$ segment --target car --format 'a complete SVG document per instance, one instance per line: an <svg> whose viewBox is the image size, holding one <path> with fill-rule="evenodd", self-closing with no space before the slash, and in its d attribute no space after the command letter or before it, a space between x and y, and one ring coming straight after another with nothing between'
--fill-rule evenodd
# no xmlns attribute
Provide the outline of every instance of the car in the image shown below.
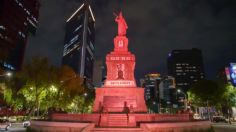
<svg viewBox="0 0 236 132"><path fill-rule="evenodd" d="M200 120L201 118L202 117L198 114L196 112L193 116L194 119L196 120Z"/></svg>
<svg viewBox="0 0 236 132"><path fill-rule="evenodd" d="M8 120L2 119L0 119L0 129L3 129L7 131L11 125L11 124Z"/></svg>
<svg viewBox="0 0 236 132"><path fill-rule="evenodd" d="M223 116L213 116L212 118L212 122L217 122L215 123L219 122L222 122L227 123L227 121L225 117Z"/></svg>
<svg viewBox="0 0 236 132"><path fill-rule="evenodd" d="M30 121L24 121L23 123L23 127L29 127L30 125Z"/></svg>

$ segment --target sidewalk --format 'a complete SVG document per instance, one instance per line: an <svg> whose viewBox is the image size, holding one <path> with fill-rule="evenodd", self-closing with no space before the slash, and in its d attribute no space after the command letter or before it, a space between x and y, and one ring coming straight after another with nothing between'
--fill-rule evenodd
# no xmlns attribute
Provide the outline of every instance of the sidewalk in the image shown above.
<svg viewBox="0 0 236 132"><path fill-rule="evenodd" d="M231 121L231 125L236 125L236 121Z"/></svg>

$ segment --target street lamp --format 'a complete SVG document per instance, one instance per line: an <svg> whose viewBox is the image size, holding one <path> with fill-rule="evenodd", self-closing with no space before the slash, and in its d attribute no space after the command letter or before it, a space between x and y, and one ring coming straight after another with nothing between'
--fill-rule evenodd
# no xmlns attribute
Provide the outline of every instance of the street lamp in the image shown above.
<svg viewBox="0 0 236 132"><path fill-rule="evenodd" d="M182 91L179 89L177 91L178 93L182 93L183 94L185 99L187 99L187 95Z"/></svg>
<svg viewBox="0 0 236 132"><path fill-rule="evenodd" d="M11 77L12 75L12 73L11 72L7 72L4 74L0 75L0 76L4 76Z"/></svg>
<svg viewBox="0 0 236 132"><path fill-rule="evenodd" d="M184 92L179 89L178 88L177 92L183 94L184 96L184 108L186 111L187 107L187 96Z"/></svg>

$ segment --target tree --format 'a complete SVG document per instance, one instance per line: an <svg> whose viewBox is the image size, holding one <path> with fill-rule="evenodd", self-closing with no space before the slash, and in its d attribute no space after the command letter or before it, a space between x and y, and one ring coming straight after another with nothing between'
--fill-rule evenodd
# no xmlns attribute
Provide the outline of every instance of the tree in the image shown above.
<svg viewBox="0 0 236 132"><path fill-rule="evenodd" d="M83 78L79 77L70 67L66 66L62 66L60 69L58 77L59 77L60 85L58 86L59 88L58 99L60 103L58 103L58 108L60 108L63 110L68 112L79 113L91 112L92 108L92 106L95 95L94 96L95 92L94 89L91 89L85 88L85 86Z"/></svg>
<svg viewBox="0 0 236 132"><path fill-rule="evenodd" d="M235 87L228 83L226 84L224 84L223 87L224 88L226 89L225 93L223 93L223 97L221 101L221 105L223 114L229 116L228 114L232 113L231 112L231 108L235 106L236 106L236 91Z"/></svg>
<svg viewBox="0 0 236 132"><path fill-rule="evenodd" d="M40 104L45 96L46 91L56 79L55 77L56 69L54 66L50 65L47 59L48 58L33 57L32 60L23 65L23 67L21 71L16 73L13 78L7 84L7 88L5 94L5 98L9 104L10 104L16 109L24 109L29 112L29 115L32 115L36 108L38 112L37 116L38 115L39 115Z"/></svg>
<svg viewBox="0 0 236 132"><path fill-rule="evenodd" d="M93 91L87 90L84 87L83 79L80 78L71 68L67 66L63 66L58 68L49 64L47 58L32 57L32 60L23 65L22 71L16 73L14 77L7 83L7 87L4 91L4 96L6 101L17 110L26 110L30 117L37 109L37 116L47 114L49 109L56 109L71 112L82 112L89 111L89 107L91 107L92 97L94 97ZM73 110L69 109L72 108Z"/></svg>
<svg viewBox="0 0 236 132"><path fill-rule="evenodd" d="M5 80L5 86L3 90L4 92L4 98L7 103L12 106L14 106L15 111L16 110L20 110L24 109L25 102L24 97L23 95L18 93L23 86L25 82L25 78L20 75L22 74L16 73L15 72L14 76L13 76L9 79Z"/></svg>
<svg viewBox="0 0 236 132"><path fill-rule="evenodd" d="M231 111L231 107L236 106L236 89L230 84L218 79L217 81L202 80L198 82L194 85L193 86L188 93L189 100L194 104L192 105L201 106L213 106L217 108L222 111L223 114L229 116L228 113L229 115Z"/></svg>
<svg viewBox="0 0 236 132"><path fill-rule="evenodd" d="M78 76L73 70L73 69L67 66L61 66L63 67L59 68L57 75L57 80L55 84L55 85L58 89L57 95L55 99L56 99L55 106L52 106L59 109L65 110L67 109L66 107L71 104L76 96L81 96L85 93L85 89L83 85L83 79Z"/></svg>
<svg viewBox="0 0 236 132"><path fill-rule="evenodd" d="M225 93L226 89L219 86L216 82L209 80L207 80L203 79L194 84L190 89L188 93L189 100L194 104L198 106L213 106L220 105L221 102L223 98L223 94Z"/></svg>

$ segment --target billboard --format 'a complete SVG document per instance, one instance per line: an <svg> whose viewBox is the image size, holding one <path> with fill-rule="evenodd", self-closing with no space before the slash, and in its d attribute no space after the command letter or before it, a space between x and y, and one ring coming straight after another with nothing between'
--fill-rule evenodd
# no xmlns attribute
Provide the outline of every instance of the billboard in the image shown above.
<svg viewBox="0 0 236 132"><path fill-rule="evenodd" d="M236 86L236 63L230 63L230 75L231 81L234 86Z"/></svg>

